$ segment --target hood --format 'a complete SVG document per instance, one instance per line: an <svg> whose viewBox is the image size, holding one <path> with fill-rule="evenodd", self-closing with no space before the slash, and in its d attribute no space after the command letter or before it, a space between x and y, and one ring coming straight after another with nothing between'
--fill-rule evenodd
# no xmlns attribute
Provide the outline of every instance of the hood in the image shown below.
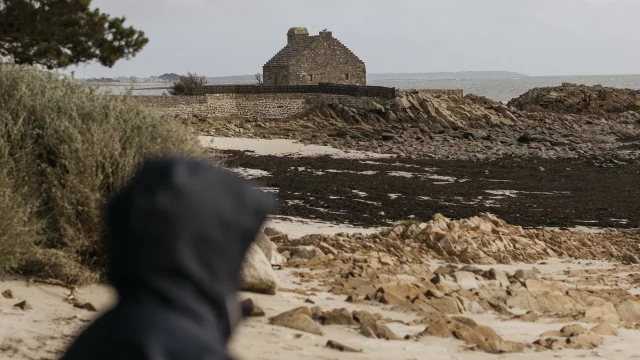
<svg viewBox="0 0 640 360"><path fill-rule="evenodd" d="M240 316L236 295L239 288L240 271L245 254L275 203L272 197L257 189L257 185L227 171L197 160L180 158L162 158L145 161L129 184L113 200L108 207L108 223L110 235L110 266L108 275L119 294L121 302L144 295L154 297L206 327L216 326L227 339Z"/></svg>

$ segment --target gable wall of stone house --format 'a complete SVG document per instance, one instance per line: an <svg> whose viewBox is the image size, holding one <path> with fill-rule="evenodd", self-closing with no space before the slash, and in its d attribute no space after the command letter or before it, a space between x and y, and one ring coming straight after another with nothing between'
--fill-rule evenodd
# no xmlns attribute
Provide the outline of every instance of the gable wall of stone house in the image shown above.
<svg viewBox="0 0 640 360"><path fill-rule="evenodd" d="M330 33L326 35L322 33L312 46L311 46L299 55L290 67L289 72L289 83L292 85L306 85L322 83L348 84L355 85L366 85L366 68L364 63L344 45L338 40L332 37Z"/></svg>

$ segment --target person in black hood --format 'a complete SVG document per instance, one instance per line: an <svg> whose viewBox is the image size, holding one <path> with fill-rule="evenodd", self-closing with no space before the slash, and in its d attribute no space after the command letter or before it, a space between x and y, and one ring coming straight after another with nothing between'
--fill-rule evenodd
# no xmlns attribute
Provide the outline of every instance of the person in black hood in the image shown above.
<svg viewBox="0 0 640 360"><path fill-rule="evenodd" d="M256 185L231 173L196 160L180 158L163 158L145 161L130 183L111 201L107 211L110 236L109 252L110 260L108 275L119 296L117 305L88 327L68 349L62 360L143 359L148 360L231 359L225 347L242 314L236 295L240 285L240 271L245 254L275 204L272 197L257 189Z"/></svg>

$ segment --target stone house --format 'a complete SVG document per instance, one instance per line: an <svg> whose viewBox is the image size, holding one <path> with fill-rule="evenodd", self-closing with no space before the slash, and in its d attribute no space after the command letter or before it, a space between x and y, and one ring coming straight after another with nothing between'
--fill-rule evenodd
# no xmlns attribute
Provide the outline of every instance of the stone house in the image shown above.
<svg viewBox="0 0 640 360"><path fill-rule="evenodd" d="M287 45L265 64L263 68L263 83L267 86L300 85L314 85L320 83L327 83L361 85L366 85L366 68L365 63L340 41L333 37L332 32L325 30L314 36L310 36L307 28L291 28L287 33L288 40Z"/></svg>

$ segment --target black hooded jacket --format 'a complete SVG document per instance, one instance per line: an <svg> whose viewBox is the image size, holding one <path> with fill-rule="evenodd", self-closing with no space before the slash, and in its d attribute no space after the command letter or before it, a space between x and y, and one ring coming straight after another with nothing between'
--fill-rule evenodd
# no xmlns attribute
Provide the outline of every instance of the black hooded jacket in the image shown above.
<svg viewBox="0 0 640 360"><path fill-rule="evenodd" d="M110 261L109 276L119 295L117 305L87 328L63 356L63 360L117 359L180 360L198 359L217 360L230 359L225 346L241 316L240 307L236 299L242 262L245 254L275 203L271 197L256 188L254 184L223 170L195 160L175 158L167 158L146 161L128 186L121 191L111 203L108 210L108 223L110 234Z"/></svg>

